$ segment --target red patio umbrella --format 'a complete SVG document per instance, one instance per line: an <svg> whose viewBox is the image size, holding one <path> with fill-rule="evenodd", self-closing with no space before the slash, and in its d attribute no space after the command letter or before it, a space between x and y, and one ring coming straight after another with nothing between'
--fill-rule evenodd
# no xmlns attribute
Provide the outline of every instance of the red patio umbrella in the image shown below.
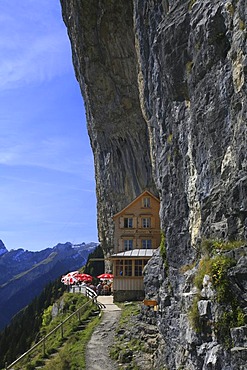
<svg viewBox="0 0 247 370"><path fill-rule="evenodd" d="M71 285L77 282L77 281L74 275L73 275L69 273L70 274L68 274L64 276L62 276L61 281L63 283L66 285Z"/></svg>
<svg viewBox="0 0 247 370"><path fill-rule="evenodd" d="M102 274L97 276L97 278L101 279L102 280L110 280L114 278L114 275L109 273L104 273Z"/></svg>
<svg viewBox="0 0 247 370"><path fill-rule="evenodd" d="M90 281L90 283L93 279L93 277L91 275L83 273L77 273L77 274L73 276L80 282L86 281Z"/></svg>

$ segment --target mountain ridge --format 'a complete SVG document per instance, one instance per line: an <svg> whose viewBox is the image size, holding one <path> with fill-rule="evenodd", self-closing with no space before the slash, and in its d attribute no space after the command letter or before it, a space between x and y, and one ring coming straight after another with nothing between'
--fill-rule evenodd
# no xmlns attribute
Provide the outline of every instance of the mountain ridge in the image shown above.
<svg viewBox="0 0 247 370"><path fill-rule="evenodd" d="M41 251L36 252L32 252L22 249L8 251L1 240L0 246L0 279L1 283L0 288L0 331L9 323L13 316L28 304L37 295L41 292L45 285L71 270L75 270L80 268L86 263L88 255L95 249L98 244L93 242L77 244L76 246L69 242L58 244L52 248L47 248ZM1 249L5 252L1 253Z"/></svg>

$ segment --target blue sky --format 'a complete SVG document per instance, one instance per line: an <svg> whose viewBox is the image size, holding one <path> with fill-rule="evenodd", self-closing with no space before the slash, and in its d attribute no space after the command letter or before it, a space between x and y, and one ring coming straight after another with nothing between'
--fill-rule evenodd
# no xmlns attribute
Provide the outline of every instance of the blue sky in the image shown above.
<svg viewBox="0 0 247 370"><path fill-rule="evenodd" d="M75 243L97 241L96 214L96 202L93 158L86 127L84 106L78 83L76 80L72 64L71 49L66 27L63 22L59 0L0 0L0 25L1 29L0 46L0 205L0 237L8 250L22 248L35 251L68 241Z"/></svg>

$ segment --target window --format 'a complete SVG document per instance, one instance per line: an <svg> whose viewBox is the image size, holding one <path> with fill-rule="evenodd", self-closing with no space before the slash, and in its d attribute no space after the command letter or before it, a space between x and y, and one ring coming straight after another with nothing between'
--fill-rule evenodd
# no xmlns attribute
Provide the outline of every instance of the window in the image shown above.
<svg viewBox="0 0 247 370"><path fill-rule="evenodd" d="M151 249L152 247L152 240L150 239L144 239L146 240L142 240L142 248L145 249Z"/></svg>
<svg viewBox="0 0 247 370"><path fill-rule="evenodd" d="M146 208L150 208L150 197L147 197L143 198L143 207Z"/></svg>
<svg viewBox="0 0 247 370"><path fill-rule="evenodd" d="M136 260L128 259L130 260L127 259L123 260L117 260L116 263L116 268L115 272L116 276L121 276L125 277L134 276L142 276L143 274L143 270L148 261L148 259L134 259Z"/></svg>
<svg viewBox="0 0 247 370"><path fill-rule="evenodd" d="M122 276L123 274L123 260L117 260L116 263L116 275L118 276Z"/></svg>
<svg viewBox="0 0 247 370"><path fill-rule="evenodd" d="M132 260L125 260L124 269L124 276L132 276Z"/></svg>
<svg viewBox="0 0 247 370"><path fill-rule="evenodd" d="M124 228L133 228L133 218L124 218Z"/></svg>
<svg viewBox="0 0 247 370"><path fill-rule="evenodd" d="M148 260L144 259L146 260L135 260L134 263L135 272L135 276L142 276L143 274L143 270L145 266L146 265Z"/></svg>
<svg viewBox="0 0 247 370"><path fill-rule="evenodd" d="M149 217L145 218L142 218L142 227L145 228L150 228L151 226L151 218Z"/></svg>
<svg viewBox="0 0 247 370"><path fill-rule="evenodd" d="M133 248L133 241L132 239L130 240L124 240L124 249L125 251L132 250Z"/></svg>
<svg viewBox="0 0 247 370"><path fill-rule="evenodd" d="M143 260L135 260L135 276L142 276L143 266Z"/></svg>

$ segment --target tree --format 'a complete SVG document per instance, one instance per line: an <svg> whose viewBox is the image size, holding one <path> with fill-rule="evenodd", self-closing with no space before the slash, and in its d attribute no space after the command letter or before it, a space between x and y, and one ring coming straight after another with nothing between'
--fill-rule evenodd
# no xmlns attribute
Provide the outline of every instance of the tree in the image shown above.
<svg viewBox="0 0 247 370"><path fill-rule="evenodd" d="M104 259L104 255L102 247L99 244L99 246L95 248L95 250L91 253L89 255L84 269L84 273L86 273L96 277L101 274L104 273L105 267Z"/></svg>

